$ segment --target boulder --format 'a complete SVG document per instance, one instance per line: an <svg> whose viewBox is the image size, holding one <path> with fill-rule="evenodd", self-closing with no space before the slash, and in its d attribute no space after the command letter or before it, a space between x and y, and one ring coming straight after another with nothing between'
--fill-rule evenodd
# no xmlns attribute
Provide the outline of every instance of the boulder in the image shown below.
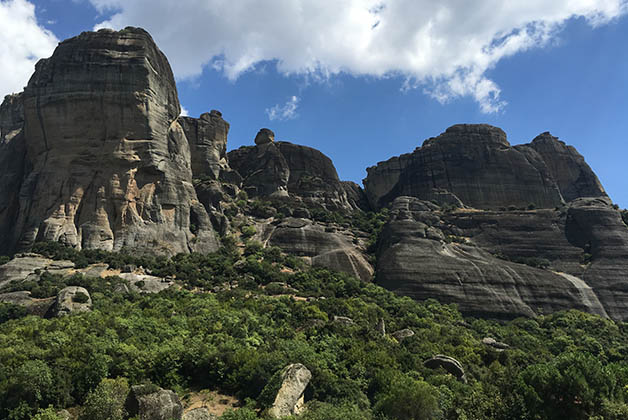
<svg viewBox="0 0 628 420"><path fill-rule="evenodd" d="M304 405L304 392L312 377L311 372L303 365L298 363L289 365L283 370L281 375L282 381L281 387L278 392L274 402L269 411L269 415L274 418L279 418L287 416L299 415L303 411Z"/></svg>
<svg viewBox="0 0 628 420"><path fill-rule="evenodd" d="M196 408L186 412L182 415L182 420L217 420L218 417L210 413L206 408L200 407L201 408Z"/></svg>
<svg viewBox="0 0 628 420"><path fill-rule="evenodd" d="M498 351L502 351L511 347L507 344L502 342L500 342L491 337L486 337L482 339L482 343L486 345L494 348L498 350Z"/></svg>
<svg viewBox="0 0 628 420"><path fill-rule="evenodd" d="M410 329L402 329L391 334L397 341L401 342L405 339L411 337L415 335L414 331Z"/></svg>
<svg viewBox="0 0 628 420"><path fill-rule="evenodd" d="M55 317L67 315L71 313L91 311L92 301L88 291L85 288L76 286L70 286L63 289L59 292L51 309L51 315Z"/></svg>
<svg viewBox="0 0 628 420"><path fill-rule="evenodd" d="M21 97L24 116L22 134L25 152L22 160L29 163L22 170L22 176L5 178L0 182L0 196L11 201L0 205L0 228L9 251L29 248L36 240L56 241L73 247L118 250L124 247L140 251L172 254L194 250L204 252L217 250L218 244L206 211L198 201L192 182L190 150L186 136L178 120L180 109L174 77L167 60L146 31L136 28L127 28L120 31L103 30L85 33L60 43L51 57L38 62L35 71ZM10 159L17 159L18 151L13 150ZM198 227L194 234L190 229L191 223ZM1 161L6 155L0 151Z"/></svg>
<svg viewBox="0 0 628 420"><path fill-rule="evenodd" d="M121 273L118 277L128 281L132 291L134 291L145 294L151 294L158 293L171 287L175 284L173 281L150 275L127 273Z"/></svg>
<svg viewBox="0 0 628 420"><path fill-rule="evenodd" d="M436 355L431 358L425 361L424 364L427 368L434 369L442 368L462 382L466 383L467 381L464 370L460 362L452 357L444 355Z"/></svg>
<svg viewBox="0 0 628 420"><path fill-rule="evenodd" d="M130 416L136 416L141 420L181 420L183 413L183 407L177 395L172 390L165 390L153 385L136 385L131 387L131 390L125 404L125 408Z"/></svg>
<svg viewBox="0 0 628 420"><path fill-rule="evenodd" d="M355 323L353 319L349 317L341 316L334 316L333 318L333 322L341 325L346 326L354 325Z"/></svg>

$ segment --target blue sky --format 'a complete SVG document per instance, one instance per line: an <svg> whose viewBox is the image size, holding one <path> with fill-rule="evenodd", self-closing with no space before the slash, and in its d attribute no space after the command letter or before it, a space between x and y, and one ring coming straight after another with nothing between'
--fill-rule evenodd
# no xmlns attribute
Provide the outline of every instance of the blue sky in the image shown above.
<svg viewBox="0 0 628 420"><path fill-rule="evenodd" d="M251 144L259 127L270 127L279 139L317 148L332 158L341 178L361 183L367 166L411 150L455 123L489 123L505 129L512 144L526 143L545 130L577 148L598 175L611 198L622 207L628 207L628 115L628 20L625 0L535 1L499 3L494 0L476 0L472 9L459 0L443 0L436 9L429 0L334 0L275 0L261 1L180 0L175 7L167 0L37 0L0 0L3 8L24 6L21 16L29 22L26 9L32 5L36 25L24 61L24 69L58 41L99 25L119 28L130 24L148 29L169 58L176 74L181 103L192 116L217 108L231 125L228 149ZM4 94L28 80L28 76L9 84L0 84ZM3 30L0 7L0 42Z"/></svg>

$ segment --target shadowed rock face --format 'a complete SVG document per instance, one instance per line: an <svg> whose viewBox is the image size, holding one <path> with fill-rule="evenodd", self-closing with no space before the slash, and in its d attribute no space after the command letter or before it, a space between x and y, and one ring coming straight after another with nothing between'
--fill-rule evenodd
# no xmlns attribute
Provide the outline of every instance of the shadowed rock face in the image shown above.
<svg viewBox="0 0 628 420"><path fill-rule="evenodd" d="M128 28L118 32L107 30L88 32L60 43L51 58L40 61L23 94L25 160L20 182L0 183L0 197L8 191L20 191L18 202L13 201L5 208L18 208L13 212L5 210L0 219L3 231L12 230L3 252L25 248L40 240L58 241L74 247L116 250L124 247L168 253L215 250L217 243L204 207L198 201L193 187L188 141L177 119L180 109L173 75L167 60L144 29ZM0 147L0 160L20 153L17 149L7 153ZM189 231L192 223L196 232Z"/></svg>
<svg viewBox="0 0 628 420"><path fill-rule="evenodd" d="M606 196L597 179L582 157L572 148L566 146L548 133L542 135L529 145L511 147L506 139L506 135L501 129L487 125L469 125L463 124L450 127L442 135L427 140L412 153L399 156L367 169L368 175L364 181L366 193L371 205L376 208L382 207L401 195L413 196L426 200L443 203L444 194L448 193L448 200L454 202L457 198L465 205L477 208L492 209L511 206L525 207L531 204L543 208L552 208L579 197L594 196Z"/></svg>
<svg viewBox="0 0 628 420"><path fill-rule="evenodd" d="M304 202L331 210L343 209L348 210L357 209L363 200L362 191L356 184L341 182L332 161L318 150L308 147L285 142L275 142L269 140L271 136L264 132L262 129L256 138L257 145L244 147L229 152L228 156L231 167L243 177L243 189L253 196L287 197L291 195L301 198Z"/></svg>
<svg viewBox="0 0 628 420"><path fill-rule="evenodd" d="M551 175L558 185L564 199L568 202L581 197L606 197L606 194L596 175L586 163L583 158L573 146L568 146L557 138L553 136L547 131L534 139L529 146L541 155Z"/></svg>

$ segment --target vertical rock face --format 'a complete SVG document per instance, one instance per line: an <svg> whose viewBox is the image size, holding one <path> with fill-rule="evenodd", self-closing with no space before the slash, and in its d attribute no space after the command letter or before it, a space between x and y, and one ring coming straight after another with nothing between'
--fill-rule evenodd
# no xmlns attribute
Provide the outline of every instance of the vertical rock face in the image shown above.
<svg viewBox="0 0 628 420"><path fill-rule="evenodd" d="M118 32L107 30L85 33L60 43L51 58L40 61L23 94L25 159L28 170L17 185L8 190L19 190L19 214L12 223L9 249L25 248L40 240L58 241L74 247L116 250L124 247L170 253L217 249L217 242L204 207L198 201L193 186L188 140L178 120L180 110L175 83L168 61L147 32L136 28L128 28ZM7 221L0 219L5 230Z"/></svg>
<svg viewBox="0 0 628 420"><path fill-rule="evenodd" d="M213 110L209 113L201 114L200 118L182 117L178 120L182 127L189 142L191 154L191 166L194 177L207 176L214 180L218 180L221 172L229 169L227 157L226 153L229 124L222 118L222 114L218 110Z"/></svg>
<svg viewBox="0 0 628 420"><path fill-rule="evenodd" d="M606 194L596 175L586 163L584 159L573 146L568 146L557 138L553 136L548 132L545 132L535 138L529 146L541 155L551 175L558 185L564 199L568 202L581 197L606 197Z"/></svg>
<svg viewBox="0 0 628 420"><path fill-rule="evenodd" d="M511 147L501 129L487 125L472 125L463 124L450 127L440 136L426 140L421 147L416 149L413 153L394 158L367 169L368 175L364 182L367 195L372 206L378 208L390 202L400 195L414 196L422 199L439 201L444 197L454 201L458 199L465 205L478 208L495 208L512 206L523 207L533 204L538 207L550 208L561 204L563 200L559 186L541 155L532 147Z"/></svg>
<svg viewBox="0 0 628 420"><path fill-rule="evenodd" d="M0 108L0 238L4 238L0 243L0 253L8 253L10 249L9 239L13 234L14 223L19 211L19 186L28 166L25 160L26 147L22 129L24 121L24 114L22 98L22 94L6 96Z"/></svg>

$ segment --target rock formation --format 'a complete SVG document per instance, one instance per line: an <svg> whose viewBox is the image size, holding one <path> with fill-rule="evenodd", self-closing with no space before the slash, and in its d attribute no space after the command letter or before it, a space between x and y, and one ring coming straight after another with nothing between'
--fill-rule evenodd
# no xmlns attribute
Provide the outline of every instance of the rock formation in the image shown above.
<svg viewBox="0 0 628 420"><path fill-rule="evenodd" d="M172 390L165 390L153 385L136 385L131 387L131 390L125 404L125 408L130 416L136 416L141 420L181 420L183 412L183 407L177 395Z"/></svg>
<svg viewBox="0 0 628 420"><path fill-rule="evenodd" d="M599 292L586 276L576 271L583 251L571 244L559 224L560 211L552 210L540 216L534 211L520 213L514 222L506 214L503 225L497 226L493 223L503 223L500 212L487 213L461 210L452 214L442 213L436 205L411 197L399 197L393 202L390 221L381 234L378 257L377 283L400 294L419 299L435 298L444 303L457 303L461 311L478 316L509 318L523 315L528 316L573 308L605 316L615 312L614 301L609 295L615 292L622 296L618 283L621 277L600 282L613 288L613 292L603 289ZM535 242L539 256L565 253L563 257L555 262L556 270L544 269L499 258L490 251L507 257L511 249L521 249L521 254L525 255L526 240ZM535 226L547 227L545 234L536 236L525 233L526 219L542 220L548 218ZM509 229L517 232L520 246L508 244ZM497 237L488 239L492 229ZM497 221L485 223L487 217ZM609 293L608 301L603 297ZM505 237L498 237L503 232Z"/></svg>
<svg viewBox="0 0 628 420"><path fill-rule="evenodd" d="M304 392L312 377L311 372L303 365L298 363L287 366L283 371L281 375L282 381L281 387L278 392L272 407L269 411L270 416L274 418L280 418L288 416L298 415L302 412L304 404Z"/></svg>
<svg viewBox="0 0 628 420"><path fill-rule="evenodd" d="M529 145L511 147L501 129L487 125L474 125L463 124L452 126L439 136L427 140L412 153L393 158L367 169L368 175L364 181L366 193L372 207L379 208L393 201L396 197L404 195L445 204L453 204L460 200L461 204L476 208L493 209L512 206L525 208L531 204L539 208L552 208L579 197L606 196L597 178L578 153L547 133L538 137Z"/></svg>
<svg viewBox="0 0 628 420"><path fill-rule="evenodd" d="M92 305L92 301L88 291L85 288L76 286L70 286L64 288L59 292L51 309L50 315L54 317L62 316L77 312L86 312L91 310Z"/></svg>
<svg viewBox="0 0 628 420"><path fill-rule="evenodd" d="M0 148L0 161L16 159L23 152L22 166L14 165L0 183L0 230L8 240L2 242L0 252L28 248L34 241L45 240L58 241L73 247L117 250L124 247L169 253L214 250L218 246L206 211L198 201L193 187L189 144L178 119L180 110L174 78L166 58L156 46L148 33L138 28L128 28L118 32L107 30L88 32L61 42L50 59L40 60L21 98L9 97L2 107L2 144ZM20 114L18 104L23 104L23 127L20 133L5 135L8 120L18 122Z"/></svg>
<svg viewBox="0 0 628 420"><path fill-rule="evenodd" d="M179 117L178 121L183 129L188 140L191 154L191 167L193 175L196 178L203 176L207 176L214 180L218 180L222 171L230 171L226 153L229 124L222 118L222 114L218 110L213 110L209 113L202 113L199 119L185 116Z"/></svg>
<svg viewBox="0 0 628 420"><path fill-rule="evenodd" d="M200 407L191 410L183 414L182 420L216 420L219 418L212 414L205 408Z"/></svg>
<svg viewBox="0 0 628 420"><path fill-rule="evenodd" d="M255 139L256 146L246 146L228 153L230 165L244 178L242 188L251 196L287 197L292 196L300 198L309 205L323 207L328 210L351 210L359 208L362 191L356 184L341 182L332 161L317 149L285 142L274 142L274 133L267 129L261 129Z"/></svg>
<svg viewBox="0 0 628 420"><path fill-rule="evenodd" d="M444 355L436 355L431 358L425 361L424 364L427 367L431 369L437 369L441 367L451 374L458 378L462 382L466 383L467 381L465 373L463 368L459 361L452 357Z"/></svg>
<svg viewBox="0 0 628 420"><path fill-rule="evenodd" d="M270 231L268 244L280 247L284 252L310 258L311 264L316 267L323 267L339 271L345 272L365 281L370 281L374 272L372 267L367 260L362 250L356 246L350 238L348 233L344 234L337 232L328 232L325 227L307 219L287 218L276 226L269 226Z"/></svg>

